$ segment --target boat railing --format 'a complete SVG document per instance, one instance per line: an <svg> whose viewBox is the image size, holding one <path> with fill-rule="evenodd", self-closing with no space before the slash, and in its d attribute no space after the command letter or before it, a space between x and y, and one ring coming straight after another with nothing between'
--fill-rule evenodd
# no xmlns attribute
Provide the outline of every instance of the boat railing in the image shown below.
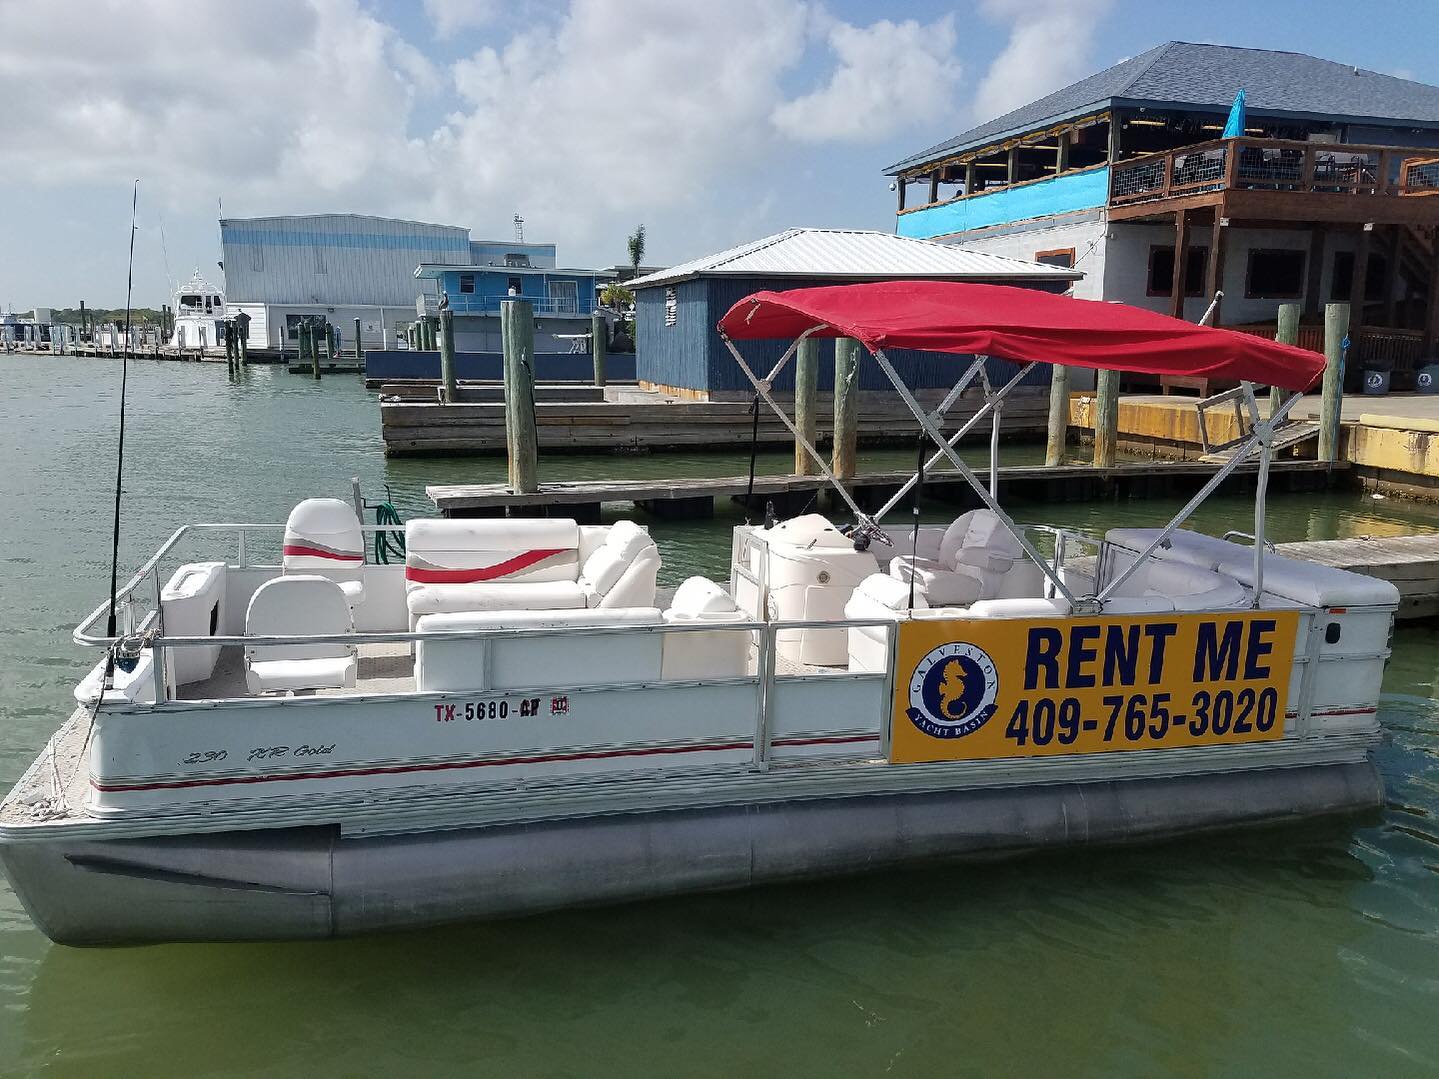
<svg viewBox="0 0 1439 1079"><path fill-rule="evenodd" d="M305 635L233 635L165 637L159 629L158 612L153 612L140 624L152 656L152 689L156 705L142 705L145 709L170 704L183 708L216 702L189 700L171 702L166 679L165 651L174 648L228 646L250 647L340 644L425 643L529 639L648 635L738 633L750 635L758 648L753 674L608 683L566 683L549 678L541 685L478 689L476 693L506 696L579 692L586 690L629 691L700 684L754 686L757 710L753 766L760 771L768 768L773 737L778 684L800 681L844 679L851 683L880 684L875 723L882 752L888 752L890 713L887 703L893 696L898 621L885 618L817 620L669 623L642 625L483 629L436 632L392 631ZM780 633L817 629L838 630L879 627L885 631L887 659L884 671L779 671L777 662ZM321 699L359 701L452 698L456 691L416 691L410 692L357 693ZM221 699L225 707L272 707L281 702L275 697L248 696Z"/></svg>
<svg viewBox="0 0 1439 1079"><path fill-rule="evenodd" d="M129 628L112 636L95 634L94 628L101 620L108 617L109 603L104 601L79 623L73 633L73 639L79 646L106 647L135 632L143 613L137 617L135 613L135 599L142 585L155 610L159 610L163 583L161 576L165 558L173 552L185 541L204 534L234 534L234 566L246 569L250 564L250 536L261 533L282 537L285 525L272 523L190 523L178 528L115 593L118 621ZM369 538L381 532L404 533L405 525L363 525L360 531Z"/></svg>

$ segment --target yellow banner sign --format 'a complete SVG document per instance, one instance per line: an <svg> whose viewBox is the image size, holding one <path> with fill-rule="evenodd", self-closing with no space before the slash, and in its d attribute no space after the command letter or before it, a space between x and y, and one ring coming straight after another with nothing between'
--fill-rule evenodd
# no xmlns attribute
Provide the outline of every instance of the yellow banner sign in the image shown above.
<svg viewBox="0 0 1439 1079"><path fill-rule="evenodd" d="M890 760L895 763L1073 754L1275 740L1282 737L1299 616L1297 611L1246 612L1025 619L912 620L899 624Z"/></svg>

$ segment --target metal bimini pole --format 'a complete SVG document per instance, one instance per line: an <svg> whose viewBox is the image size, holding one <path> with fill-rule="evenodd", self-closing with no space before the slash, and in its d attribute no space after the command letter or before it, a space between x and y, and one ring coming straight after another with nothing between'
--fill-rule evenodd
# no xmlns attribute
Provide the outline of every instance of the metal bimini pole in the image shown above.
<svg viewBox="0 0 1439 1079"><path fill-rule="evenodd" d="M871 353L884 371L897 392L928 435L935 442L982 501L997 517L1014 537L1027 555L1053 583L1060 595L1073 605L1076 601L1075 596L1060 578L1055 568L1047 562L997 502L992 494L986 490L955 450L944 438L898 374L882 349L872 349Z"/></svg>
<svg viewBox="0 0 1439 1079"><path fill-rule="evenodd" d="M1154 540L1122 573L1099 592L1095 599L1102 602L1131 577L1139 568L1192 514L1213 492L1250 454L1256 445L1262 446L1261 468L1262 484L1257 491L1257 496L1262 504L1267 484L1267 467L1268 443L1275 425L1286 416L1299 397L1288 400L1268 421L1258 420L1248 438L1235 450L1230 459L1171 520ZM1256 513L1256 585L1262 585L1262 540L1258 537L1263 525L1263 515L1261 511ZM1252 384L1244 382L1249 404L1254 407Z"/></svg>
<svg viewBox="0 0 1439 1079"><path fill-rule="evenodd" d="M996 408L1036 363L1030 361L1014 377L991 398L946 441L952 448L992 410ZM879 521L904 498L917 482L917 475L910 478L875 514L875 520ZM942 447L927 460L924 467L926 471L931 469L947 455ZM986 357L978 357L970 368L971 372L982 368ZM933 413L937 421L940 417L941 409Z"/></svg>
<svg viewBox="0 0 1439 1079"><path fill-rule="evenodd" d="M878 532L876 522L861 511L847 490L830 469L813 445L802 435L783 409L776 403L770 392L768 381L758 378L728 336L721 330L720 337L760 396L772 409L796 440L816 463L825 479L835 488L854 514L857 522L861 522ZM815 326L803 333L791 347L786 356L797 348L800 340L823 327Z"/></svg>

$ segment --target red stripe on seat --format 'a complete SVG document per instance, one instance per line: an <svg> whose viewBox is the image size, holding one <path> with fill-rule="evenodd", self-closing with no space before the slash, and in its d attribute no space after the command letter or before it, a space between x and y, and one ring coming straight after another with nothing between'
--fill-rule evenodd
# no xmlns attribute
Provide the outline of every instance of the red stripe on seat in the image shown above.
<svg viewBox="0 0 1439 1079"><path fill-rule="evenodd" d="M339 553L308 546L293 544L285 544L281 550L284 557L297 556L313 557L331 560L347 562L362 563L364 555L360 554L353 554Z"/></svg>
<svg viewBox="0 0 1439 1079"><path fill-rule="evenodd" d="M452 570L428 569L406 566L406 579L420 583L475 583L495 579L532 566L548 558L564 552L569 548L531 550L490 566L473 569L456 569Z"/></svg>

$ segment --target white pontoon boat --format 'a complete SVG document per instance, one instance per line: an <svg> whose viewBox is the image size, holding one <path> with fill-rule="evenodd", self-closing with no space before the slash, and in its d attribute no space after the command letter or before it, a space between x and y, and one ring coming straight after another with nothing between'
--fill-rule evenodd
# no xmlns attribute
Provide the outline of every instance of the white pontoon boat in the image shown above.
<svg viewBox="0 0 1439 1079"><path fill-rule="evenodd" d="M324 937L1072 844L1114 842L1358 810L1379 804L1376 708L1398 594L1389 583L1283 558L1265 549L1264 488L1275 418L1260 419L1250 382L1304 389L1322 366L1314 354L1121 307L988 286L898 283L755 294L722 320L723 336L765 400L794 345L764 378L754 374L735 341L847 335L865 343L948 464L971 484L978 504L946 526L886 525L839 490L854 517L841 528L819 515L735 529L729 581L692 577L673 590L657 588L663 554L635 522L592 527L567 520L410 520L404 565L375 563L352 505L332 498L301 501L286 525L214 524L181 527L117 593L117 631L99 632L109 601L80 624L74 638L103 656L76 690L77 706L0 807L0 861L28 913L60 942ZM983 357L1239 378L1253 433L1186 508L1164 527L1092 534L1014 523L952 448L980 416L995 417L1013 383L989 390L980 415L946 439L942 414L982 372ZM1259 455L1254 533L1238 543L1181 530L1186 517L1241 461ZM960 354L955 389L934 414L924 412L894 371L891 347ZM200 560L186 552L222 538L234 544L226 560ZM274 565L250 557L266 545L280 554Z"/></svg>

